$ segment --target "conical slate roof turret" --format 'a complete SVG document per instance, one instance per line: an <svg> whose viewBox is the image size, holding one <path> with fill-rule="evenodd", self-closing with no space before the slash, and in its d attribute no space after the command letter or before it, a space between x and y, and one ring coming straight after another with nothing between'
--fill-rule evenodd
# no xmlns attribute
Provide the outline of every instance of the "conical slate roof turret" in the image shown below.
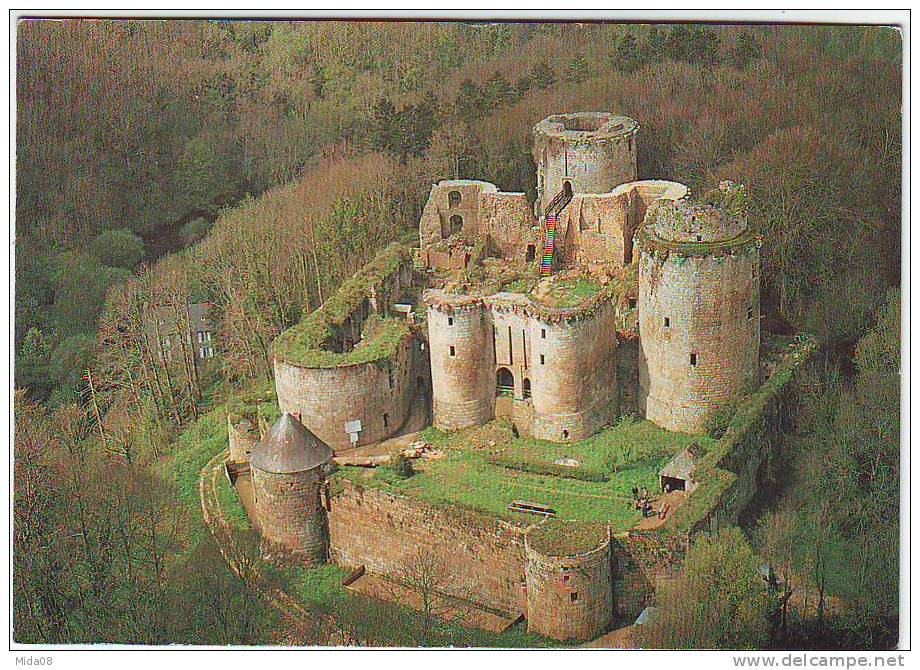
<svg viewBox="0 0 920 670"><path fill-rule="evenodd" d="M304 426L301 422L289 413L284 413L260 443L253 449L250 460L250 467L266 472L280 474L302 472L330 463L334 454L332 449Z"/></svg>

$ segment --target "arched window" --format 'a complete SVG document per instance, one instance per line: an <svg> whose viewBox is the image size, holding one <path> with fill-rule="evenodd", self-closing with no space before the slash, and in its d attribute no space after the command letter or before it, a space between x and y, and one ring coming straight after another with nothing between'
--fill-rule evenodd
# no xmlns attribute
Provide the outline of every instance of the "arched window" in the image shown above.
<svg viewBox="0 0 920 670"><path fill-rule="evenodd" d="M450 217L449 222L450 226L449 231L449 235L453 235L462 231L463 225L463 220L462 216L458 215L454 215Z"/></svg>
<svg viewBox="0 0 920 670"><path fill-rule="evenodd" d="M531 397L531 383L529 379L525 377L523 380L523 398L527 399Z"/></svg>
<svg viewBox="0 0 920 670"><path fill-rule="evenodd" d="M497 369L496 376L496 396L509 396L513 397L514 393L514 380L512 372L506 368L502 367Z"/></svg>
<svg viewBox="0 0 920 670"><path fill-rule="evenodd" d="M461 193L455 190L448 193L448 204L449 208L453 208L457 207L461 204L462 198Z"/></svg>
<svg viewBox="0 0 920 670"><path fill-rule="evenodd" d="M566 180L563 184L563 189L566 194L566 196L570 196L572 193L572 186L570 181Z"/></svg>

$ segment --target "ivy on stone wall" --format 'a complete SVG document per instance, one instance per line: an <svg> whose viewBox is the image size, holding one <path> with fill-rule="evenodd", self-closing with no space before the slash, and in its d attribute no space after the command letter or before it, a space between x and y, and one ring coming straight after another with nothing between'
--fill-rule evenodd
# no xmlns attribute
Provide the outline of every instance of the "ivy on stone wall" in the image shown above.
<svg viewBox="0 0 920 670"><path fill-rule="evenodd" d="M305 367L335 367L388 360L394 357L401 343L411 335L411 328L404 319L381 318L368 331L362 345L349 352L335 352L327 348L334 329L339 328L355 313L372 293L392 282L392 278L412 261L412 252L408 245L395 241L388 246L360 271L347 281L322 306L296 325L281 333L274 342L273 351L276 357L289 363Z"/></svg>

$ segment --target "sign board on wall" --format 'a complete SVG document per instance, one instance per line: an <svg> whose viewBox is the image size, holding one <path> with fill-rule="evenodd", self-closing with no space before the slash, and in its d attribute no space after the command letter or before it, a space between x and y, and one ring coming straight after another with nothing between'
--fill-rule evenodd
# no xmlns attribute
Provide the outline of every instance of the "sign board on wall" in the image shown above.
<svg viewBox="0 0 920 670"><path fill-rule="evenodd" d="M356 420L345 422L344 426L345 432L349 434L350 440L353 446L357 443L359 435L362 429L362 425L360 419Z"/></svg>

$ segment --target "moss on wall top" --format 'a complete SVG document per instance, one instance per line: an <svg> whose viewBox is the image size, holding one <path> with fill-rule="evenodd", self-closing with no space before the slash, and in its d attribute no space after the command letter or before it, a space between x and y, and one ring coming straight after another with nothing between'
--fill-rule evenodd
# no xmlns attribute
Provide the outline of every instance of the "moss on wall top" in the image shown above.
<svg viewBox="0 0 920 670"><path fill-rule="evenodd" d="M538 553L549 556L566 557L582 555L601 548L609 539L608 530L606 524L588 523L549 519L529 531L527 535L527 542L529 547Z"/></svg>
<svg viewBox="0 0 920 670"><path fill-rule="evenodd" d="M362 342L351 351L339 353L328 349L332 329L342 327L346 320L360 308L364 300L379 288L387 285L403 266L412 262L412 251L406 244L394 242L381 251L374 259L348 280L319 308L296 325L281 333L273 342L273 352L276 358L300 367L338 367L379 361L393 357L403 339L411 335L411 328L404 319L380 319L370 328L366 328Z"/></svg>
<svg viewBox="0 0 920 670"><path fill-rule="evenodd" d="M263 417L271 426L281 415L273 384L263 384L246 392L235 395L228 400L227 409L229 421L235 426L244 420L250 421L257 430L259 417Z"/></svg>

